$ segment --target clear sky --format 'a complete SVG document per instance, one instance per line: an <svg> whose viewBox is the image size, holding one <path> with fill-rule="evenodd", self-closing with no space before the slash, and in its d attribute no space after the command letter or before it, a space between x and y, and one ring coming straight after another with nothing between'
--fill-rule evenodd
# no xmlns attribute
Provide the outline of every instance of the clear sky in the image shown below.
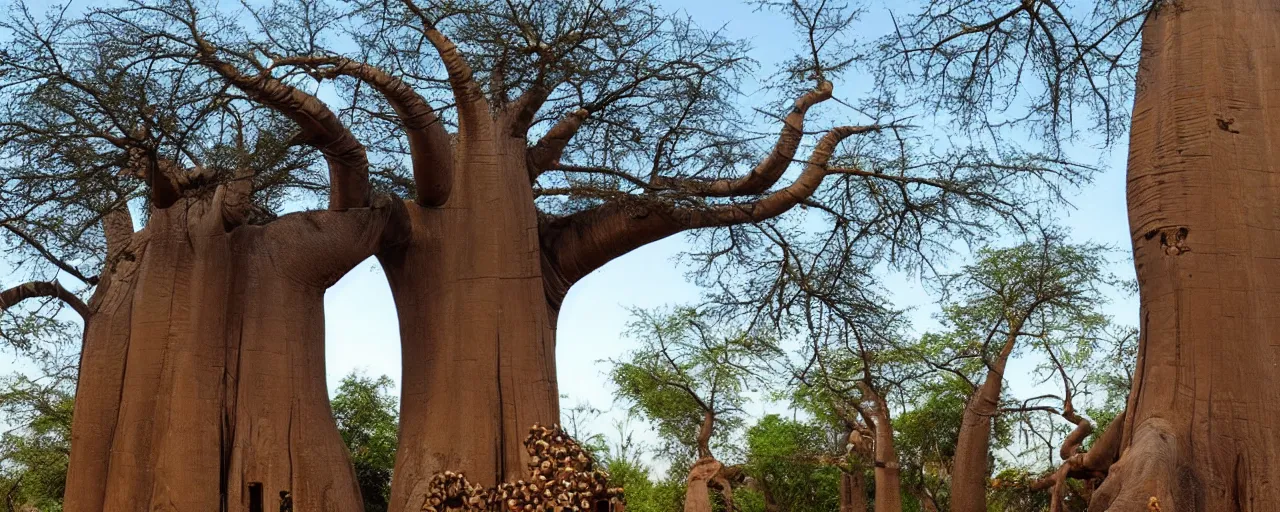
<svg viewBox="0 0 1280 512"><path fill-rule="evenodd" d="M638 249L586 277L569 292L560 317L557 355L559 378L565 408L584 401L610 412L593 424L595 431L612 432L611 422L622 414L622 407L614 406L602 359L621 356L632 344L621 335L631 309L697 301L700 291L684 279L684 269L677 265L676 256L687 246L679 236ZM342 376L354 370L399 379L400 363L396 317L389 289L375 260L370 259L355 269L326 293L327 365L331 391ZM1129 244L1124 192L1124 142L1106 152L1083 143L1072 156L1083 162L1103 167L1095 182L1072 198L1077 209L1060 212L1075 241L1090 240L1122 248L1113 271L1126 278L1134 273L1127 252ZM742 0L658 0L670 10L683 10L704 27L723 26L729 36L750 39L754 44L753 58L761 62L763 72L771 69L771 64L788 55L796 41L787 20L769 12L759 12ZM900 275L889 275L885 279L898 307L915 307L916 330L927 330L932 324L933 300L916 281ZM860 32L872 37L886 28L885 4L872 0ZM1119 322L1135 324L1137 308L1134 298L1120 298L1110 309ZM1015 384L1026 383L1033 362L1014 362L1009 373ZM0 370L19 366L12 358L0 355ZM836 96L855 88L853 83L836 82ZM0 284L14 284L19 276L8 276L0 266ZM759 403L749 410L753 415L776 409ZM637 425L642 438L650 429Z"/></svg>

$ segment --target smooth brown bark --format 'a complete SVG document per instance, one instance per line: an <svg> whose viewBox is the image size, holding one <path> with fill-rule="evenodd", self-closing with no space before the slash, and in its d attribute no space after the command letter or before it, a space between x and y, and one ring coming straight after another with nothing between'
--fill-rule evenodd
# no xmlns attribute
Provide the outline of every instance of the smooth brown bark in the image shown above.
<svg viewBox="0 0 1280 512"><path fill-rule="evenodd" d="M99 283L90 301L79 365L80 369L73 412L70 455L63 508L68 512L99 510L105 497L110 456L122 394L125 358L128 347L133 295L140 261L145 254L147 232L132 236L132 221L126 210L110 213L104 220L108 253Z"/></svg>
<svg viewBox="0 0 1280 512"><path fill-rule="evenodd" d="M222 186L212 198L184 198L168 209L153 209L146 229L129 237L124 249L108 258L107 278L91 302L72 435L72 455L64 509L68 511L221 510L248 508L247 486L260 486L270 509L281 491L289 491L298 510L353 511L362 507L353 471L329 409L324 367L323 291L378 247L393 210L387 207L288 215L263 226L239 226L227 232L223 207L230 195Z"/></svg>
<svg viewBox="0 0 1280 512"><path fill-rule="evenodd" d="M902 508L901 491L901 464L896 451L891 417L886 400L865 381L860 381L859 386L865 397L873 402L874 408L863 411L872 427L874 438L873 455L875 490L875 512L900 512Z"/></svg>
<svg viewBox="0 0 1280 512"><path fill-rule="evenodd" d="M1140 511L1154 495L1164 512L1193 511L1280 510L1280 372L1280 355L1275 350L1280 324L1276 300L1280 295L1280 211L1276 208L1280 175L1280 27L1280 4L1272 0L1183 1L1163 5L1145 27L1130 143L1128 187L1129 220L1141 297L1139 358L1125 425L1121 457L1094 496L1091 510Z"/></svg>
<svg viewBox="0 0 1280 512"><path fill-rule="evenodd" d="M986 512L986 492L990 467L989 463L992 422L998 412L1003 383L1003 373L1017 340L1016 334L1021 326L1016 324L1010 331L1000 352L990 365L985 379L973 393L966 404L958 437L951 476L951 509L955 512Z"/></svg>
<svg viewBox="0 0 1280 512"><path fill-rule="evenodd" d="M378 255L389 278L399 317L403 359L400 438L391 499L392 510L409 510L421 505L430 476L445 470L464 471L471 481L487 486L521 477L527 456L520 444L529 425L557 423L559 416L555 366L554 313L544 290L535 207L526 169L525 141L500 132L498 119L460 135L455 158L456 175L450 200L441 208L430 209L408 204L412 235L408 244Z"/></svg>

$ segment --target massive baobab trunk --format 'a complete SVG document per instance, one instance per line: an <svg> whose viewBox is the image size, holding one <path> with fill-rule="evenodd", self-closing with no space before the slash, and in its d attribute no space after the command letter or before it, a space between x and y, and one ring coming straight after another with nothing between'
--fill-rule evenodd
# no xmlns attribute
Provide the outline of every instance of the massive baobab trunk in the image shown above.
<svg viewBox="0 0 1280 512"><path fill-rule="evenodd" d="M761 221L783 213L813 193L826 174L826 163L841 139L879 127L842 127L831 130L820 142L801 177L782 190L759 197L788 169L801 138L803 117L810 106L830 97L831 85L825 82L796 101L774 153L747 176L734 180L653 182L653 187L714 197L753 196L751 201L695 209L677 207L663 200L625 197L561 217L542 216L537 209L533 185L539 174L558 166L563 150L591 112L583 107L565 115L534 144L529 144L529 129L552 90L538 83L512 101L500 93L488 99L472 76L472 70L455 45L434 27L426 13L408 8L423 20L425 37L435 46L447 71L459 117L455 145L424 99L404 82L375 67L341 58L290 57L280 62L312 67L325 76L349 75L376 88L393 108L408 136L417 198L408 204L411 237L407 243L379 252L395 298L401 331L403 363L400 436L391 497L392 510L415 510L422 506L431 475L444 470L465 471L471 480L487 486L520 477L528 457L520 445L528 425L558 422L554 327L560 302L576 280L635 248L688 229Z"/></svg>
<svg viewBox="0 0 1280 512"><path fill-rule="evenodd" d="M330 410L325 378L323 292L358 263L405 236L405 211L397 199L369 207L367 159L363 147L320 100L267 75L246 76L218 56L218 50L191 28L197 59L256 102L279 111L302 128L295 141L316 147L330 166L330 210L291 214L260 225L249 225L257 169L239 168L214 188L217 176L198 166L190 173L175 162L160 158L145 127L110 140L128 153L128 168L150 186L151 211L146 228L135 234L125 209L106 217L107 277L91 303L82 358L65 509L71 512L167 510L274 510L287 497L298 510L357 511L363 507L354 473ZM238 149L247 152L241 130Z"/></svg>
<svg viewBox="0 0 1280 512"><path fill-rule="evenodd" d="M404 510L419 508L431 474L448 469L465 470L471 480L487 486L523 477L525 453L521 443L531 424L557 424L559 416L555 366L554 326L556 310L548 301L544 286L532 189L525 168L525 142L496 131L496 121L462 134L457 146L456 176L451 196L441 208L428 208L408 202L413 235L410 244L384 251L379 257L386 271L399 314L403 361L401 423L391 509Z"/></svg>
<svg viewBox="0 0 1280 512"><path fill-rule="evenodd" d="M1141 296L1139 356L1124 429L1121 457L1095 495L1090 510L1143 511L1151 497L1157 497L1162 511L1280 510L1280 360L1275 348L1280 325L1276 311L1280 288L1280 214L1277 182L1280 178L1280 40L1280 3L1273 0L1186 1L1164 3L1145 25L1130 144L1128 191L1130 226Z"/></svg>
<svg viewBox="0 0 1280 512"><path fill-rule="evenodd" d="M343 273L378 250L392 207L288 215L263 226L239 226L227 231L226 194L222 189L212 198L190 198L153 210L147 227L140 233L122 232L123 250L110 250L108 278L91 301L73 429L73 455L69 471L65 509L69 511L220 510L278 506L281 490L290 492L295 506L307 510L357 511L363 508L353 471L329 409L324 367L323 294Z"/></svg>

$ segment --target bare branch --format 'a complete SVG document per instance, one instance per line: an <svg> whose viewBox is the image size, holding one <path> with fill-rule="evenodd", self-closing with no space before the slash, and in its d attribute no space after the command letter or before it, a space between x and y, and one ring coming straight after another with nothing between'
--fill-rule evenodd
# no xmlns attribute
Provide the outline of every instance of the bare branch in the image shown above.
<svg viewBox="0 0 1280 512"><path fill-rule="evenodd" d="M57 299L65 303L78 313L82 319L87 321L90 315L90 311L87 305L72 293L67 290L56 280L49 281L35 281L26 283L0 292L0 312L18 304L23 301L30 299L44 298Z"/></svg>
<svg viewBox="0 0 1280 512"><path fill-rule="evenodd" d="M241 90L252 100L274 109L296 123L302 130L301 142L315 148L325 155L330 169L330 209L358 208L369 205L369 163L365 148L327 105L314 96L275 78L266 70L255 76L246 75L228 62L218 57L216 47L202 36L192 22L188 22L198 50L200 63L216 72L233 85Z"/></svg>
<svg viewBox="0 0 1280 512"><path fill-rule="evenodd" d="M803 127L805 116L811 107L830 98L832 94L832 84L824 80L814 89L803 95L795 101L793 109L783 120L784 125L772 152L745 176L735 179L701 180L658 177L655 185L661 188L667 188L705 197L724 197L761 194L774 185L794 160L795 154L803 136ZM879 130L878 126L866 127L867 131Z"/></svg>
<svg viewBox="0 0 1280 512"><path fill-rule="evenodd" d="M839 143L851 135L866 132L864 127L845 126L830 129L816 146L804 170L796 180L786 187L753 201L708 206L699 208L674 206L668 203L641 197L635 199L623 198L546 223L542 231L543 252L549 260L544 268L551 270L570 285L600 266L638 247L688 229L761 222L782 214L812 195L827 174L827 164Z"/></svg>
<svg viewBox="0 0 1280 512"><path fill-rule="evenodd" d="M0 226L16 236L29 245L48 261L58 268L66 272L77 279L89 285L96 285L100 279L96 276L86 276L72 265L61 259L56 256L50 251L37 239L32 235L11 222L2 222Z"/></svg>
<svg viewBox="0 0 1280 512"><path fill-rule="evenodd" d="M402 0L404 4L422 23L423 34L436 50L448 74L450 85L459 108L460 118L464 124L478 122L480 116L488 116L483 94L475 80L472 69L453 41L440 31L432 18L411 0Z"/></svg>
<svg viewBox="0 0 1280 512"><path fill-rule="evenodd" d="M535 181L540 174L559 165L560 159L568 143L576 133L589 114L586 109L578 109L563 118L548 131L527 154L527 164L531 182ZM629 177L631 176L625 173L619 173Z"/></svg>

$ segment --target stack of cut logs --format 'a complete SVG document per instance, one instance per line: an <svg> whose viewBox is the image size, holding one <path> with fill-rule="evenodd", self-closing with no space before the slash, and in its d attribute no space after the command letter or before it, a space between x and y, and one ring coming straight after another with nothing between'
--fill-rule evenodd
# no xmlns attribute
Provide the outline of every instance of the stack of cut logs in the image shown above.
<svg viewBox="0 0 1280 512"><path fill-rule="evenodd" d="M523 442L530 457L529 479L503 483L492 489L470 484L462 474L449 471L436 474L430 482L423 509L432 512L586 512L609 511L620 512L623 501L623 489L608 487L608 474L596 468L589 454L557 426L546 427L536 424Z"/></svg>

